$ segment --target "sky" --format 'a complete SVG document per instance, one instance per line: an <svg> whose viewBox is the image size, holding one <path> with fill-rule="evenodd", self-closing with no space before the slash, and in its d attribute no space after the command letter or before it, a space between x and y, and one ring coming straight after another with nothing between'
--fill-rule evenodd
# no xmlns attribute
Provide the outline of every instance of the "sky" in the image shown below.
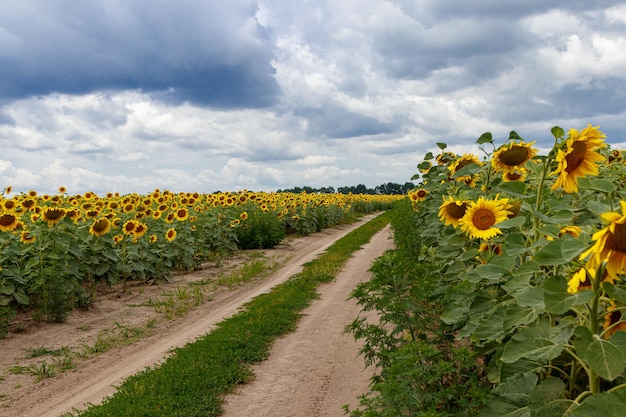
<svg viewBox="0 0 626 417"><path fill-rule="evenodd" d="M263 0L0 0L0 189L10 185L15 192L55 193L61 185L71 194L94 192L147 193L155 189L204 192L249 190L268 191L299 186L328 187L408 182L427 152L438 153L437 142L445 142L454 153L479 152L473 143L483 132L492 132L497 146L507 141L511 129L543 151L554 144L549 130L556 125L567 129L599 125L613 148L626 146L626 2L602 0Z"/></svg>

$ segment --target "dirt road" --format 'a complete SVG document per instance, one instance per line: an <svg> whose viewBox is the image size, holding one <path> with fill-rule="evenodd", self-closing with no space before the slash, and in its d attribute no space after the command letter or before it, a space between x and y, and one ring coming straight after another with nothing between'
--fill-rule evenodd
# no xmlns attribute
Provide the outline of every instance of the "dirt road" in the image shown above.
<svg viewBox="0 0 626 417"><path fill-rule="evenodd" d="M367 215L360 223L328 230L309 236L292 240L281 248L265 251L264 256L284 265L269 277L234 289L218 288L210 296L211 300L196 307L179 320L164 320L147 301L167 290L216 275L217 270L207 269L177 277L173 283L132 289L124 293L102 298L88 312L75 312L65 323L28 326L23 333L14 333L0 343L0 417L56 417L91 403L96 404L115 391L113 387L129 376L163 360L171 349L183 345L212 330L217 323L237 312L243 304L299 272L303 264L315 258L335 241L372 217ZM358 348L351 336L342 334L344 326L355 317L359 309L345 299L356 283L367 277L367 271L373 259L390 247L389 230L385 229L350 261L336 280L321 287L322 297L307 310L297 331L277 343L269 359L256 369L257 379L243 389L258 390L245 395L243 391L227 400L227 415L270 416L342 416L341 405L354 402L356 395L365 392L369 375L363 371L362 360L356 356ZM41 368L39 358L25 360L25 352L41 347L52 350L77 352L81 346L95 346L111 328L119 329L143 329L148 333L129 345L118 344L105 352L72 358L75 368L35 382L33 375L10 371L31 362L31 369ZM291 414L268 414L237 411L259 401L247 399L259 395L281 402L288 401ZM268 410L276 410L279 405L273 404ZM294 378L309 384L294 383ZM259 388L274 391L258 392Z"/></svg>

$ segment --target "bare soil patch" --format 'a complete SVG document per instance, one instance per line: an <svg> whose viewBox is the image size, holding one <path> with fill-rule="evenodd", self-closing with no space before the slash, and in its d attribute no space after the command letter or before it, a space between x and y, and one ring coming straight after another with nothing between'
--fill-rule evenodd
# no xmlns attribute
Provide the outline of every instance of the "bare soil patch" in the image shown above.
<svg viewBox="0 0 626 417"><path fill-rule="evenodd" d="M220 265L208 264L202 269L193 273L177 275L172 282L156 285L129 285L125 293L119 288L108 289L88 311L74 311L65 323L45 324L24 320L17 325L21 330L0 341L0 417L21 417L58 416L76 409L83 409L89 403L97 404L106 396L113 394L116 386L129 376L162 361L173 348L186 344L211 331L217 323L237 312L243 304L299 272L303 264L312 260L334 242L374 216L363 217L362 222L325 230L314 235L292 239L275 249L242 253ZM280 268L269 276L234 287L216 284L218 278L254 259L262 259L269 264L281 264ZM173 310L165 311L169 299L184 312L183 317L166 318ZM161 307L154 306L162 302ZM33 355L46 352L40 356Z"/></svg>

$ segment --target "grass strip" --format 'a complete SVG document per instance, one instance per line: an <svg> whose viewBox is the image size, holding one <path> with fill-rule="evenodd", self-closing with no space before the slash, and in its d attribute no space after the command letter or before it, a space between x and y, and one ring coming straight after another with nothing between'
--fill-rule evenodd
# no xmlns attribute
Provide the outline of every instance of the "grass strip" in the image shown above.
<svg viewBox="0 0 626 417"><path fill-rule="evenodd" d="M220 323L212 332L178 349L160 366L147 369L125 380L114 395L105 399L102 404L77 413L81 417L122 416L219 416L222 412L221 407L224 395L233 390L237 384L242 384L252 379L251 365L267 358L272 344L277 338L294 330L303 310L317 297L316 287L319 283L331 280L335 277L342 265L376 233L389 223L389 213L383 213L337 241L316 259L304 265L303 271L275 288L269 293L258 296L245 305L244 310Z"/></svg>

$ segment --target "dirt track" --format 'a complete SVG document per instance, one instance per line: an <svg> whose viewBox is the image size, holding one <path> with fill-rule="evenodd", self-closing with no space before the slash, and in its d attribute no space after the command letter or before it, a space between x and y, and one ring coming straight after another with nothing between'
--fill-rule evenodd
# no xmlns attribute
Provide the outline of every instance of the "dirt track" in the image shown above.
<svg viewBox="0 0 626 417"><path fill-rule="evenodd" d="M198 306L181 319L164 321L151 307L145 307L145 300L164 291L164 286L151 286L104 298L89 311L72 314L66 323L29 326L24 333L14 334L0 341L0 396L0 417L56 417L73 409L83 409L87 403L97 403L115 391L113 387L129 376L163 360L172 348L183 345L208 332L219 322L235 313L246 302L299 272L303 264L315 258L336 240L362 223L324 231L310 236L293 240L283 247L265 252L265 257L285 264L269 277L235 289L216 289L211 295L211 300ZM352 289L360 281L367 278L367 271L373 259L392 246L388 228L378 235L349 261L335 281L320 287L321 297L307 310L296 331L276 343L268 360L255 367L256 380L239 390L236 394L227 397L225 416L342 416L342 404L355 404L356 396L366 391L369 375L357 354L358 346L350 335L343 334L343 327L358 315L358 308L346 299ZM45 346L50 349L65 347L75 350L79 345L89 345L114 323L129 327L137 326L145 328L147 322L151 322L149 334L130 345L121 346L77 360L75 369L35 382L32 375L17 375L7 370L17 364L23 364L26 349ZM217 271L207 269L179 277L165 289L206 278Z"/></svg>

